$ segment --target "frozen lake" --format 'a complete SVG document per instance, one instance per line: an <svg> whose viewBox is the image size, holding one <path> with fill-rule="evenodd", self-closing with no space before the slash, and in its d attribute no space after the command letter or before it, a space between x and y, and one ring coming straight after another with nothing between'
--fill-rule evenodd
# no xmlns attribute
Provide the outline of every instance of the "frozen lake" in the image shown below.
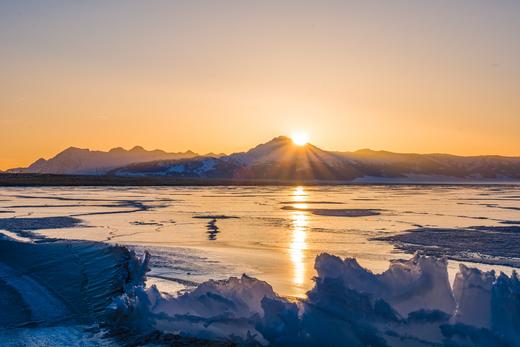
<svg viewBox="0 0 520 347"><path fill-rule="evenodd" d="M520 243L517 238L520 216L520 186L405 186L360 185L356 186L232 187L111 187L9 188L0 188L0 230L9 237L28 242L41 237L100 241L130 246L140 252L146 249L152 254L149 284L157 284L161 291L173 293L210 279L223 279L244 273L270 283L278 294L301 298L313 285L315 255L326 252L343 257L355 257L361 265L377 273L387 270L390 259L408 259L415 250L449 254L449 274L452 279L461 260L485 270L494 269L508 273L520 263ZM387 239L391 236L404 235L411 229L417 234L401 240ZM486 248L486 237L493 236L493 244L505 243L503 247ZM442 247L436 247L436 235L457 235L452 241L450 237L441 236ZM436 233L442 228L443 234Z"/></svg>

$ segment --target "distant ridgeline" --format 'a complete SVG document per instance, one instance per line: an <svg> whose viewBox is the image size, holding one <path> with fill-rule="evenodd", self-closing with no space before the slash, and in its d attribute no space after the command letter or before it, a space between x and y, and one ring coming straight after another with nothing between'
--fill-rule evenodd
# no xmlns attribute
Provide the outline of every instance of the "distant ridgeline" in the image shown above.
<svg viewBox="0 0 520 347"><path fill-rule="evenodd" d="M188 179L211 180L334 182L357 182L361 183L486 181L520 181L520 157L489 156L475 156L467 157L444 154L404 154L364 149L353 152L339 152L323 150L311 144L297 146L289 138L281 136L247 151L228 155L211 153L202 155L189 151L178 153L168 153L160 150L146 151L141 146L128 150L116 148L106 152L74 148L69 148L48 160L40 159L28 167L8 170L7 173L70 175L85 175L106 176L108 181L120 178Z"/></svg>

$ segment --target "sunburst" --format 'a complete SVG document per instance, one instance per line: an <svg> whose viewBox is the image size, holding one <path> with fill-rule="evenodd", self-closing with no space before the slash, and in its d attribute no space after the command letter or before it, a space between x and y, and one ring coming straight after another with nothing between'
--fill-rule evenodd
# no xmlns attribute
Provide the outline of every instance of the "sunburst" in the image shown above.
<svg viewBox="0 0 520 347"><path fill-rule="evenodd" d="M305 133L301 132L297 132L292 134L291 138L294 144L299 146L303 146L308 143L309 139L309 136Z"/></svg>

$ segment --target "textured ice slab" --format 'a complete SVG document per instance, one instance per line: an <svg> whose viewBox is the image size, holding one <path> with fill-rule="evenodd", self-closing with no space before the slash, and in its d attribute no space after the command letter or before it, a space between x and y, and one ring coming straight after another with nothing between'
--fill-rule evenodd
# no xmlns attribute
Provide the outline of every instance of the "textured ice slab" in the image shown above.
<svg viewBox="0 0 520 347"><path fill-rule="evenodd" d="M512 346L520 344L520 280L515 272L511 277L461 266L452 291L449 285L445 259L417 255L410 259L392 262L388 270L376 275L361 267L355 259L342 259L325 253L317 257L315 285L301 301L294 302L278 295L268 283L245 275L217 281L211 280L198 285L191 291L175 297L159 292L155 286L146 287L146 274L149 270L150 254L140 258L124 247L116 247L94 242L70 241L23 243L0 239L0 344L43 342L60 346L69 345L72 340L79 338L84 346L113 344L132 345L183 344L192 345L226 344L292 346L428 346L437 345L460 346ZM35 328L19 327L30 323ZM97 328L85 329L86 324Z"/></svg>
<svg viewBox="0 0 520 347"><path fill-rule="evenodd" d="M491 326L492 314L492 289L496 280L494 271L487 272L483 272L473 268L469 268L461 264L459 273L456 275L453 289L454 295L458 304L454 317L454 321L460 322L478 327L483 327L488 328Z"/></svg>
<svg viewBox="0 0 520 347"><path fill-rule="evenodd" d="M0 279L2 283L0 297L11 297L10 303L4 303L0 328L23 324L49 324L69 322L83 323L97 321L102 317L106 308L115 297L123 293L126 285L138 275L133 254L125 248L98 243L81 241L64 241L32 243L24 243L0 239ZM23 322L18 313L20 309L27 313Z"/></svg>
<svg viewBox="0 0 520 347"><path fill-rule="evenodd" d="M435 310L440 310L451 314L455 308L455 303L448 280L447 263L445 259L437 259L428 257L416 256L409 260L396 260L392 262L388 270L380 274L375 274L361 267L354 258L349 258L342 260L338 257L327 254L323 254L317 257L315 265L319 278L338 279L348 288L382 299L393 306L401 315L406 316L408 313L422 309Z"/></svg>
<svg viewBox="0 0 520 347"><path fill-rule="evenodd" d="M12 329L0 329L0 345L3 347L67 347L71 346L92 347L121 347L120 343L114 339L103 336L99 333L85 332L90 327L79 325L65 325L63 326L27 327Z"/></svg>
<svg viewBox="0 0 520 347"><path fill-rule="evenodd" d="M496 346L519 345L520 331L518 327L520 287L517 273L511 277L501 274L497 280L493 272L483 274L480 270L461 267L453 293L448 283L446 260L418 255L407 261L393 262L388 270L380 275L375 275L359 266L354 259L343 259L324 253L316 260L317 275L314 288L307 293L307 297L296 303L277 295L268 283L245 276L203 283L193 290L178 297L172 297L159 293L155 287L146 288L143 283L130 288L109 306L110 316L114 317L118 327L124 326L145 336L157 330L168 333L246 345L252 344L286 346L302 345L307 346L427 346L438 345L461 346Z"/></svg>
<svg viewBox="0 0 520 347"><path fill-rule="evenodd" d="M0 276L5 286L13 289L19 296L19 306L30 312L30 319L34 322L52 322L60 320L70 315L70 312L59 298L54 295L46 288L29 276L24 274L0 262ZM10 319L6 316L4 325Z"/></svg>

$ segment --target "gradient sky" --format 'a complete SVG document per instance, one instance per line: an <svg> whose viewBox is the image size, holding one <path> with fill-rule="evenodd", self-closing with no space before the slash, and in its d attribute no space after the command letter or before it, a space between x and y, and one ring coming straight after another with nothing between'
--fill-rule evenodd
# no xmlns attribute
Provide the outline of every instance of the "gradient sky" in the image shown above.
<svg viewBox="0 0 520 347"><path fill-rule="evenodd" d="M118 1L36 1L0 0L0 169L28 164L40 157L49 157L69 146L106 150L118 146L128 148L138 144L150 149L232 152L243 150L278 135L301 131L308 132L311 142L325 149L348 150L367 148L406 152L445 152L457 154L489 154L520 155L520 1L439 0L431 1Z"/></svg>

